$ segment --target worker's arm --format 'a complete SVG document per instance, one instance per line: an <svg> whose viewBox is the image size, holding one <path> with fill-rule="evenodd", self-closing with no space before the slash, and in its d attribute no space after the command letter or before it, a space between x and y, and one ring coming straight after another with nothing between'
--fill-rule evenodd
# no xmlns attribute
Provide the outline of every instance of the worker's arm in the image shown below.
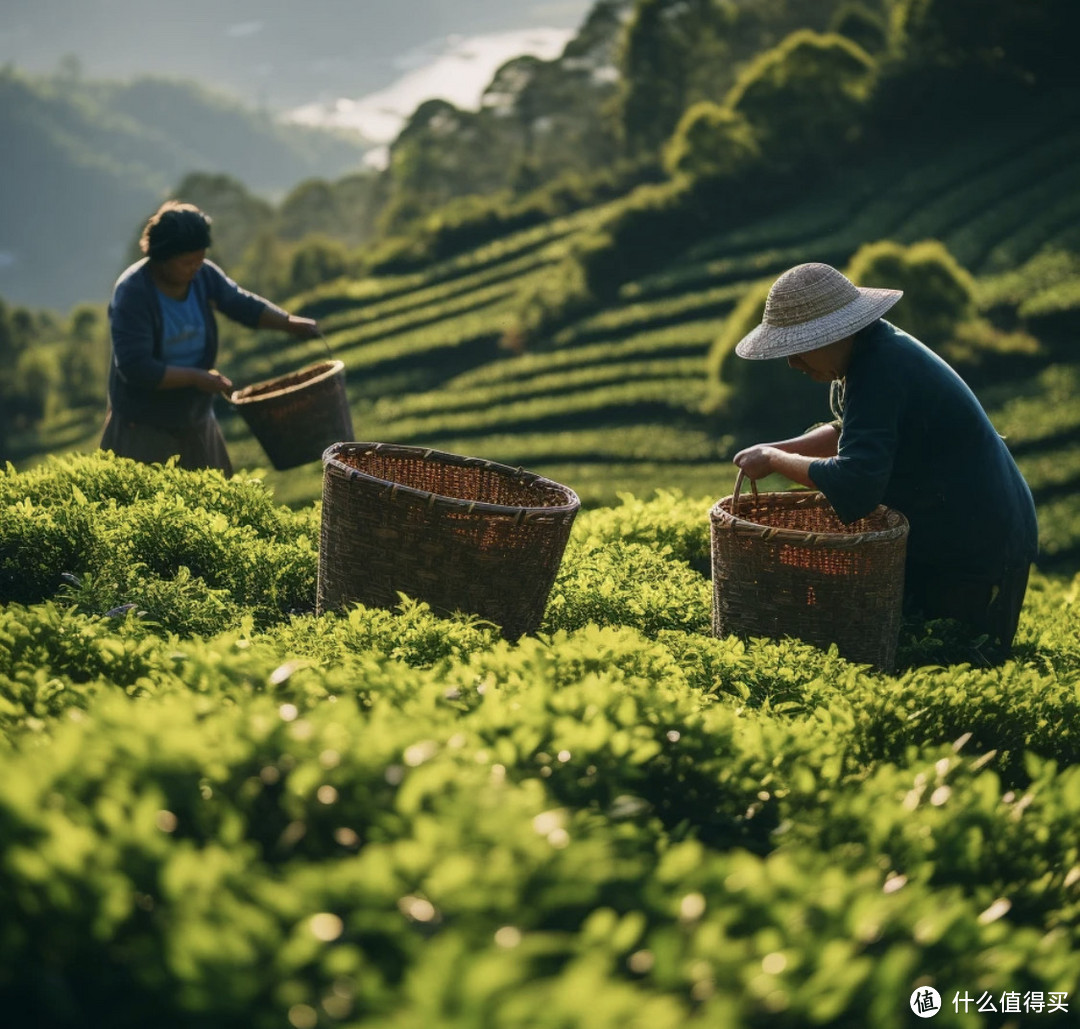
<svg viewBox="0 0 1080 1029"><path fill-rule="evenodd" d="M755 480L773 473L781 474L793 481L810 488L817 488L809 475L809 465L819 458L836 456L838 448L839 432L835 424L824 424L816 427L798 437L767 444L759 444L741 451L734 457L734 462L746 475Z"/></svg>
<svg viewBox="0 0 1080 1029"><path fill-rule="evenodd" d="M761 447L771 447L787 453L817 458L834 456L838 453L839 431L836 423L820 425L799 436L786 440L757 445L740 451L733 460L739 465L741 456Z"/></svg>
<svg viewBox="0 0 1080 1029"><path fill-rule="evenodd" d="M156 387L160 390L183 388L195 388L206 393L214 393L225 392L233 388L232 381L215 369L208 370L192 367L170 365L165 367L164 372Z"/></svg>
<svg viewBox="0 0 1080 1029"><path fill-rule="evenodd" d="M780 474L795 482L812 489L818 488L809 475L810 464L817 460L817 456L790 453L775 445L766 444L745 449L736 456L734 462L748 477L755 480L774 473Z"/></svg>

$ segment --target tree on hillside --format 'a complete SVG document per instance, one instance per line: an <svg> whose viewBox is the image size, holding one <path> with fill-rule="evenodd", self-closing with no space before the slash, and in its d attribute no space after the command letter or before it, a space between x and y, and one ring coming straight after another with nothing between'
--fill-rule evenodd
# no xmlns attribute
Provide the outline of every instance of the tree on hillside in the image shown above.
<svg viewBox="0 0 1080 1029"><path fill-rule="evenodd" d="M85 304L74 309L68 319L66 330L66 342L63 347L61 360L60 381L65 405L76 407L104 400L110 349L109 329L104 307Z"/></svg>
<svg viewBox="0 0 1080 1029"><path fill-rule="evenodd" d="M346 247L339 241L319 235L313 235L308 237L295 249L290 266L288 289L290 294L302 292L349 274L353 269L354 263Z"/></svg>
<svg viewBox="0 0 1080 1029"><path fill-rule="evenodd" d="M626 33L621 60L622 77L621 122L628 150L632 153L657 152L671 134L682 114L694 101L711 98L711 91L694 89L698 78L709 69L723 65L730 55L724 40L725 30L738 15L733 4L707 0L640 0Z"/></svg>
<svg viewBox="0 0 1080 1029"><path fill-rule="evenodd" d="M271 300L283 301L289 293L290 271L293 245L282 239L281 235L270 226L260 230L251 242L240 261L229 268L230 275L238 282L242 282L245 288ZM231 332L233 324L223 322L220 328Z"/></svg>
<svg viewBox="0 0 1080 1029"><path fill-rule="evenodd" d="M444 100L427 101L416 110L390 148L390 165L376 183L375 204L380 206L379 231L400 234L410 231L426 216L453 200L469 196L498 197L511 200L575 172L587 175L612 168L619 156L619 140L611 105L617 91L616 51L631 0L601 0L559 58L547 61L527 54L504 63L495 73L476 112L460 110Z"/></svg>
<svg viewBox="0 0 1080 1029"><path fill-rule="evenodd" d="M531 57L518 58L500 67L483 98L484 116L494 120L503 139L502 163L510 172L505 184L517 195L525 194L570 171L607 168L618 158L619 146L615 123L608 113L608 106L617 89L612 66L606 63L604 47L593 52L581 50L558 61L544 61Z"/></svg>
<svg viewBox="0 0 1080 1029"><path fill-rule="evenodd" d="M619 131L612 109L618 90L618 53L623 31L633 5L632 0L600 0L592 8L577 34L570 40L559 58L547 61L526 57L515 59L500 68L484 98L485 109L500 120L504 128L520 140L521 151L509 185L519 195L570 172L587 173L610 167L619 153Z"/></svg>
<svg viewBox="0 0 1080 1029"><path fill-rule="evenodd" d="M664 163L669 174L686 174L697 177L708 176L727 179L740 175L761 155L752 128L741 114L707 101L702 101L692 106L685 112L665 150Z"/></svg>
<svg viewBox="0 0 1080 1029"><path fill-rule="evenodd" d="M830 21L829 30L850 39L870 54L877 54L885 49L889 41L889 28L885 16L856 1L838 7Z"/></svg>
<svg viewBox="0 0 1080 1029"><path fill-rule="evenodd" d="M874 60L851 40L835 34L819 34L801 29L758 57L741 74L726 99L726 105L750 124L766 161L774 168L787 171L813 164L829 164L859 136L865 109L874 85L876 66Z"/></svg>
<svg viewBox="0 0 1080 1029"><path fill-rule="evenodd" d="M775 46L786 36L800 29L825 31L840 0L638 0L624 39L620 64L622 79L619 107L621 125L629 152L656 152L674 131L681 116L692 104L705 100L721 102L734 83L741 69L761 52ZM866 0L874 12L884 0Z"/></svg>
<svg viewBox="0 0 1080 1029"><path fill-rule="evenodd" d="M297 240L312 232L322 232L331 227L340 225L341 217L333 184L321 179L311 179L299 184L283 200L277 211L277 230L284 239Z"/></svg>
<svg viewBox="0 0 1080 1029"><path fill-rule="evenodd" d="M11 324L7 306L0 299L0 369L4 370L0 378L0 460L8 460L7 441L13 425L13 415L15 404L15 379L14 372L20 351Z"/></svg>
<svg viewBox="0 0 1080 1029"><path fill-rule="evenodd" d="M952 338L958 326L972 318L975 312L975 284L972 277L939 241L929 240L908 246L885 240L865 245L854 254L845 274L860 286L902 289L905 296L890 310L889 319L933 348L938 349Z"/></svg>
<svg viewBox="0 0 1080 1029"><path fill-rule="evenodd" d="M15 371L14 422L17 428L29 428L41 423L50 409L50 403L57 377L56 361L53 353L35 348L26 348L19 357Z"/></svg>
<svg viewBox="0 0 1080 1029"><path fill-rule="evenodd" d="M250 192L245 185L230 176L222 174L193 173L186 176L172 193L172 198L194 204L207 213L212 219L212 250L210 256L217 263L228 269L236 266L259 233L273 225L274 209L271 204Z"/></svg>
<svg viewBox="0 0 1080 1029"><path fill-rule="evenodd" d="M430 211L457 196L498 191L503 184L505 169L498 142L499 136L492 120L479 113L460 110L446 100L428 100L416 110L390 148L390 162L386 174L391 184L388 207L381 214L381 230L388 233L398 232Z"/></svg>
<svg viewBox="0 0 1080 1029"><path fill-rule="evenodd" d="M277 227L282 239L297 241L311 234L319 234L336 239L350 246L357 246L371 238L375 230L375 218L374 209L377 203L378 175L373 170L353 174L333 182L317 179L306 180L298 185L284 198L277 211Z"/></svg>
<svg viewBox="0 0 1080 1029"><path fill-rule="evenodd" d="M11 432L35 426L46 414L57 376L54 358L34 345L46 338L54 338L58 330L54 316L45 312L36 315L26 308L10 308L0 299L0 414L0 462L10 459Z"/></svg>
<svg viewBox="0 0 1080 1029"><path fill-rule="evenodd" d="M893 17L900 44L909 60L948 66L977 66L1021 75L1040 85L1075 78L1075 40L1080 31L1080 5L1073 0L899 0L894 0Z"/></svg>

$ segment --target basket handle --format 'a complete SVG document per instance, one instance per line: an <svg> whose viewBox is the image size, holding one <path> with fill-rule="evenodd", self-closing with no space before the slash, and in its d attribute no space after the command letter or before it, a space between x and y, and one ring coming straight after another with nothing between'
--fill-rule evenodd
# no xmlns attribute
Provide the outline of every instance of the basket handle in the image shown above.
<svg viewBox="0 0 1080 1029"><path fill-rule="evenodd" d="M326 338L321 330L317 330L317 336L322 342L331 360L335 360L334 355ZM234 402L232 398L234 394L241 391L242 387L237 387L234 385L233 389L223 394L226 401L230 406L235 406Z"/></svg>
<svg viewBox="0 0 1080 1029"><path fill-rule="evenodd" d="M732 498L731 513L733 517L738 517L738 506L742 485L745 477L745 473L740 467L737 477ZM758 501L758 492L756 480L750 479L755 506Z"/></svg>

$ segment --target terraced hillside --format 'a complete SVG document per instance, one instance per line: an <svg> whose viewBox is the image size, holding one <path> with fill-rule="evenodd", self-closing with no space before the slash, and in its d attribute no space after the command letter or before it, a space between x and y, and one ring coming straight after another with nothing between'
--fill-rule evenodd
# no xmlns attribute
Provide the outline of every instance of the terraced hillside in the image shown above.
<svg viewBox="0 0 1080 1029"><path fill-rule="evenodd" d="M621 490L647 497L655 488L676 488L707 499L725 494L733 483L729 457L739 441L735 427L702 415L705 354L747 286L804 260L823 260L842 266L867 241L939 239L981 282L1014 268L1044 248L1080 250L1080 192L1074 185L1080 138L1076 110L1058 97L993 133L977 130L942 149L940 143L886 148L858 168L764 218L699 241L677 260L621 287L616 303L572 320L549 338L523 349L515 328L524 297L547 284L571 249L598 227L606 208L594 208L504 238L416 273L329 284L291 304L319 318L334 354L346 363L356 433L360 438L430 446L527 466L575 487L586 504L610 503ZM1080 556L1080 530L1072 495L1080 481L1080 406L1072 401L1079 369L1056 353L1026 381L980 387L992 415L1014 449L1042 508L1044 554L1057 563ZM227 371L240 382L293 369L325 352L317 342L287 346L264 338ZM322 471L314 464L267 477L280 500L299 505L318 498ZM266 460L240 420L224 412L226 431L237 466L265 466ZM56 444L81 449L94 443L74 426ZM777 413L777 436L800 431Z"/></svg>

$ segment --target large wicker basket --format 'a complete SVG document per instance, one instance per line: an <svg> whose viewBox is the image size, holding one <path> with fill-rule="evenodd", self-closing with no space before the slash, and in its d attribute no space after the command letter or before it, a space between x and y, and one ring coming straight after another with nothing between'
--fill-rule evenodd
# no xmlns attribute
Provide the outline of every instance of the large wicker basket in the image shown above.
<svg viewBox="0 0 1080 1029"><path fill-rule="evenodd" d="M261 382L233 392L228 399L242 416L277 470L284 470L319 459L329 445L353 437L351 417L345 386L344 364L338 360L324 360L307 366L296 372Z"/></svg>
<svg viewBox="0 0 1080 1029"><path fill-rule="evenodd" d="M368 606L395 607L400 601L399 593L425 601L438 613L469 612L499 625L508 639L537 630L580 503L575 491L536 474L489 461L415 447L350 441L329 447L325 454L317 604L319 613L358 601Z"/></svg>
<svg viewBox="0 0 1080 1029"><path fill-rule="evenodd" d="M733 495L720 500L710 511L714 602L713 627L716 636L735 634L744 638L793 636L823 648L834 642L844 657L888 671L893 667L901 615L908 522L901 513L883 506L849 526L840 522L828 501L818 492L754 493L752 499L739 501L743 476L740 471Z"/></svg>

